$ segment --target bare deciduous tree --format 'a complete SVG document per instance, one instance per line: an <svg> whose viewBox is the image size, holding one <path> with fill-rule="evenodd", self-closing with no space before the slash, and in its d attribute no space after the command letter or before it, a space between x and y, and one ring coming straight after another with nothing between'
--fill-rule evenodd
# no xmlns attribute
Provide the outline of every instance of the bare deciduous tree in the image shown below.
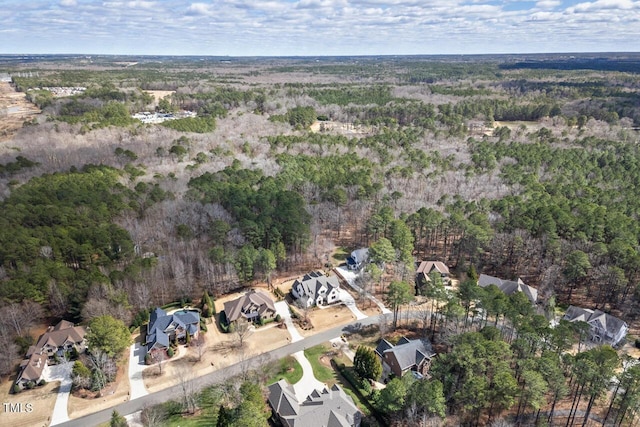
<svg viewBox="0 0 640 427"><path fill-rule="evenodd" d="M234 332L236 340L238 347L242 348L244 344L244 341L248 335L251 329L251 325L249 321L243 317L241 317L235 321Z"/></svg>

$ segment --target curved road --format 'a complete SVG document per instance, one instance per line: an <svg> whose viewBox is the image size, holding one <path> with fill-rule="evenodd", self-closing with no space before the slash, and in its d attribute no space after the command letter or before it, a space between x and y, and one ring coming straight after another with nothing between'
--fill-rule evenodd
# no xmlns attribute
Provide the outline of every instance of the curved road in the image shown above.
<svg viewBox="0 0 640 427"><path fill-rule="evenodd" d="M194 379L194 388L199 389L222 382L247 370L251 370L271 361L279 359L338 337L345 333L357 331L360 327L378 323L381 315L377 315L349 323L314 335L263 354L258 355L236 364ZM181 395L181 387L179 383L178 385L128 401L98 412L55 425L62 427L82 427L98 425L109 421L114 410L124 416L140 411L145 407L171 400Z"/></svg>

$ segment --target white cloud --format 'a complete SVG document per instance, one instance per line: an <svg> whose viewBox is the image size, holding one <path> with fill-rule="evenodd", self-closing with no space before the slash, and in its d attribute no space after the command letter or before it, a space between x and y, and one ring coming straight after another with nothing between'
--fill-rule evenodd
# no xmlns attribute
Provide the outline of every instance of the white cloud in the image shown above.
<svg viewBox="0 0 640 427"><path fill-rule="evenodd" d="M561 5L562 3L561 1L557 0L541 0L543 1L539 1L536 3L536 7L540 9L553 9Z"/></svg>
<svg viewBox="0 0 640 427"><path fill-rule="evenodd" d="M77 4L77 0L61 0L60 5L63 6L67 7L76 6Z"/></svg>

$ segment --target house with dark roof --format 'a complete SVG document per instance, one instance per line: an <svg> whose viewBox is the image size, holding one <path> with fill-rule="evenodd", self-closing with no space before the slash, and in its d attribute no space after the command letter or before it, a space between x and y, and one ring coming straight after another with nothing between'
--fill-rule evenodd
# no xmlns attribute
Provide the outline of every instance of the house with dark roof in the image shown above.
<svg viewBox="0 0 640 427"><path fill-rule="evenodd" d="M360 426L362 415L351 398L336 384L329 389L315 390L302 402L298 401L292 386L283 379L270 385L268 401L277 419L286 427L356 427Z"/></svg>
<svg viewBox="0 0 640 427"><path fill-rule="evenodd" d="M20 365L21 370L17 377L16 384L23 388L30 382L37 383L42 379L42 375L45 367L50 361L52 364L56 357L64 357L66 353L71 352L75 350L79 353L84 352L87 347L85 337L87 330L82 326L76 326L71 322L62 320L54 326L49 326L44 334L40 337L35 345L29 347L25 358Z"/></svg>
<svg viewBox="0 0 640 427"><path fill-rule="evenodd" d="M383 377L387 377L391 372L397 377L401 377L408 372L412 372L418 378L422 378L428 376L428 372L432 361L436 354L433 350L431 343L427 340L416 339L412 341L403 336L395 346L383 338L376 348L375 352L381 360L383 368Z"/></svg>
<svg viewBox="0 0 640 427"><path fill-rule="evenodd" d="M415 281L417 286L421 287L432 281L430 276L434 271L442 278L442 282L446 284L450 281L450 272L447 266L443 262L437 261L421 261L418 265L416 269L416 274Z"/></svg>
<svg viewBox="0 0 640 427"><path fill-rule="evenodd" d="M629 327L627 323L620 319L611 315L598 310L594 310L571 306L567 310L563 318L570 322L575 322L582 321L589 324L589 337L593 342L601 344L606 344L614 346L620 343L625 337L628 331Z"/></svg>
<svg viewBox="0 0 640 427"><path fill-rule="evenodd" d="M224 309L228 322L236 322L241 316L252 322L259 322L262 320L272 319L276 316L276 311L274 303L270 296L266 293L262 291L251 290L240 297L232 301L228 301L224 303Z"/></svg>
<svg viewBox="0 0 640 427"><path fill-rule="evenodd" d="M481 274L478 280L478 285L484 288L493 284L499 288L505 295L509 296L517 292L523 292L532 304L536 304L538 296L538 292L536 288L526 285L519 277L517 281L504 280L496 277L483 274Z"/></svg>
<svg viewBox="0 0 640 427"><path fill-rule="evenodd" d="M348 269L353 270L360 270L365 265L369 258L369 248L362 248L356 250L351 253L349 257L347 257L346 261Z"/></svg>
<svg viewBox="0 0 640 427"><path fill-rule="evenodd" d="M189 310L180 310L168 315L162 308L157 308L151 313L149 323L147 328L146 343L147 351L150 352L162 350L166 350L169 346L171 341L186 339L187 332L192 338L197 338L200 327L200 316L197 311Z"/></svg>
<svg viewBox="0 0 640 427"><path fill-rule="evenodd" d="M327 305L337 303L341 301L340 296L340 285L337 276L327 276L319 271L306 274L301 280L297 280L292 284L291 293L294 299L304 306L308 307L316 305Z"/></svg>

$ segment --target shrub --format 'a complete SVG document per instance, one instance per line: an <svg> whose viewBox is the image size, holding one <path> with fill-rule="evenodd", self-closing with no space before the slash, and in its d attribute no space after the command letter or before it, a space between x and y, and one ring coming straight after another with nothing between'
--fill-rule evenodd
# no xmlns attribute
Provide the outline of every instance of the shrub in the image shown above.
<svg viewBox="0 0 640 427"><path fill-rule="evenodd" d="M275 317L275 321L278 322L280 322L282 320L280 314L277 314Z"/></svg>
<svg viewBox="0 0 640 427"><path fill-rule="evenodd" d="M169 347L167 350L167 355L169 358L173 357L175 353L172 347Z"/></svg>
<svg viewBox="0 0 640 427"><path fill-rule="evenodd" d="M12 392L13 394L17 394L21 392L22 391L21 387L18 384L14 384L12 387Z"/></svg>
<svg viewBox="0 0 640 427"><path fill-rule="evenodd" d="M47 384L47 383L45 379L41 379L38 384L38 386L43 386Z"/></svg>
<svg viewBox="0 0 640 427"><path fill-rule="evenodd" d="M204 332L207 332L208 330L208 326L207 328L206 324L202 323L200 325L200 330Z"/></svg>
<svg viewBox="0 0 640 427"><path fill-rule="evenodd" d="M148 353L147 353L144 358L144 361L145 365L151 365L152 361L151 355Z"/></svg>

